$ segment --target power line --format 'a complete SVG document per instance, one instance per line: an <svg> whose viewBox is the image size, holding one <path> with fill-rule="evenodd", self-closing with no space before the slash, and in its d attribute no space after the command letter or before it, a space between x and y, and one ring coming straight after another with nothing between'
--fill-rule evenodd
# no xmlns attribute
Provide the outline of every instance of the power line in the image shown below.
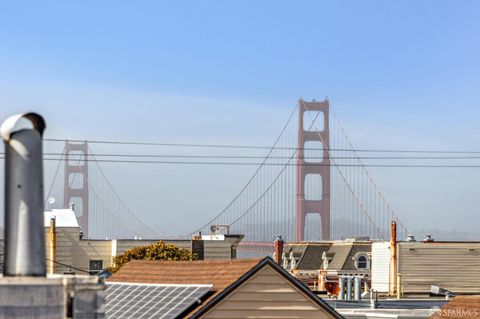
<svg viewBox="0 0 480 319"><path fill-rule="evenodd" d="M208 144L186 143L170 143L152 142L130 141L120 141L98 140L84 140L76 139L76 140L53 138L43 139L48 142L60 142L64 143L67 142L97 144L127 145L150 146L181 147L210 148L222 148L245 149L265 149L270 150L273 146L247 145L219 144ZM430 150L424 149L354 149L330 148L329 151L360 152L387 153L419 153L456 154L480 154L480 151L464 150L442 150L434 149ZM301 149L306 150L323 150L323 148L308 148L286 147L276 146L272 149L293 150Z"/></svg>
<svg viewBox="0 0 480 319"><path fill-rule="evenodd" d="M136 160L98 160L96 162L111 163L136 164L160 164L183 165L215 165L219 166L224 165L247 166L257 166L261 165L266 166L320 166L343 167L374 167L397 168L480 168L480 164L465 165L461 164L444 165L440 164L439 165L431 164L367 164L363 165L359 164L325 164L312 162L303 164L295 163L270 163L250 162L225 162L217 161L213 162L201 161L158 161ZM45 161L66 161L66 159L56 158L44 158ZM85 162L95 162L93 159L84 159ZM4 157L0 157L0 161L4 159Z"/></svg>
<svg viewBox="0 0 480 319"><path fill-rule="evenodd" d="M83 161L83 157L110 157L117 158L115 157L132 158L188 158L211 159L263 159L267 156L256 156L234 155L191 155L169 154L124 154L108 153L94 154L89 153L80 155L70 154L71 161L79 158ZM480 159L480 156L359 156L332 156L332 155L327 158L334 159L351 159L374 160L449 160L466 159L464 160ZM47 152L42 155L51 156L57 156L64 157L64 152L60 153L56 152ZM289 156L268 156L268 159L289 159ZM323 156L304 156L304 160L315 159L323 159ZM4 155L4 152L0 152L0 155Z"/></svg>
<svg viewBox="0 0 480 319"><path fill-rule="evenodd" d="M54 263L68 268L82 272L90 274L90 272L80 268L70 265L62 263L52 259L46 258L47 261L51 261L54 262Z"/></svg>

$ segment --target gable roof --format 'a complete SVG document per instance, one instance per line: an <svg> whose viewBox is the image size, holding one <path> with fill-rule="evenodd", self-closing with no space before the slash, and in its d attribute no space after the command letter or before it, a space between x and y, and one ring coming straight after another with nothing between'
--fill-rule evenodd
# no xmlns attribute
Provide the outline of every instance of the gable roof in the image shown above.
<svg viewBox="0 0 480 319"><path fill-rule="evenodd" d="M220 260L186 261L153 261L133 260L125 265L108 279L108 282L119 282L169 284L212 284L211 295L199 305L193 308L186 309L179 317L199 318L215 306L258 272L265 267L269 266L277 273L289 282L309 299L335 318L344 318L325 302L278 265L269 257L266 257L262 259L242 259Z"/></svg>
<svg viewBox="0 0 480 319"><path fill-rule="evenodd" d="M428 318L437 319L444 319L463 318L467 319L472 318L477 318L480 314L480 296L476 295L477 296L458 296L444 305L440 310Z"/></svg>
<svg viewBox="0 0 480 319"><path fill-rule="evenodd" d="M335 318L342 319L343 317L324 301L312 292L309 288L302 284L286 271L278 265L269 257L265 257L256 265L235 282L214 296L202 307L194 312L190 317L192 319L200 318L211 309L251 278L260 270L268 266L269 266L281 276L289 282L296 288L298 289L312 301L323 309Z"/></svg>

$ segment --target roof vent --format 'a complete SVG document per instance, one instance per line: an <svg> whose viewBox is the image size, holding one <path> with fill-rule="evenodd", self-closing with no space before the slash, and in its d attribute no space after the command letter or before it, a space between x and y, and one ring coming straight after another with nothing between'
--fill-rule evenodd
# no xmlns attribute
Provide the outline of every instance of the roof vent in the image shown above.
<svg viewBox="0 0 480 319"><path fill-rule="evenodd" d="M433 239L431 234L426 234L426 237L422 240L425 242L432 242L435 240Z"/></svg>
<svg viewBox="0 0 480 319"><path fill-rule="evenodd" d="M407 238L406 241L409 242L414 242L416 241L414 235L410 234L406 236L408 237Z"/></svg>
<svg viewBox="0 0 480 319"><path fill-rule="evenodd" d="M5 258L3 270L4 276L46 276L45 239L44 229L43 170L42 147L42 137L45 127L45 123L42 117L35 113L26 113L12 116L3 122L0 128L0 133L5 145ZM19 128L18 124L26 120L30 121L29 128Z"/></svg>

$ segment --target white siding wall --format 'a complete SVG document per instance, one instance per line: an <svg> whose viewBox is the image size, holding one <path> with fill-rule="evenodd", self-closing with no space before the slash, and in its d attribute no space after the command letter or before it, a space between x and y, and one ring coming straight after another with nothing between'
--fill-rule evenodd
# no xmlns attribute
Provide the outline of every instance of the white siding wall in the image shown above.
<svg viewBox="0 0 480 319"><path fill-rule="evenodd" d="M398 271L401 276L401 282L403 293L425 293L429 291L431 285L438 285L446 289L454 292L471 293L480 293L480 243L436 242L429 243L415 242L402 242L398 244Z"/></svg>
<svg viewBox="0 0 480 319"><path fill-rule="evenodd" d="M371 279L372 289L373 289L379 292L389 292L389 282L390 260L390 242L373 242L372 245L372 258Z"/></svg>
<svg viewBox="0 0 480 319"><path fill-rule="evenodd" d="M253 319L268 318L296 318L300 319L307 318L330 319L335 318L325 310L311 300L269 266L266 266L240 287L228 296L211 310L202 317L206 319L230 319L249 318Z"/></svg>

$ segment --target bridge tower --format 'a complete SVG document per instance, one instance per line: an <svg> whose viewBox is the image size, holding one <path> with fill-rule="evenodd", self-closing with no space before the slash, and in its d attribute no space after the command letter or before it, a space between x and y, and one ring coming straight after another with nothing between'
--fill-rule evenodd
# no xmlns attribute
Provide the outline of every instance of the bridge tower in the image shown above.
<svg viewBox="0 0 480 319"><path fill-rule="evenodd" d="M67 208L71 204L75 204L75 214L82 230L84 238L89 238L89 207L88 184L88 143L71 143L66 140L65 147L65 163L64 186L64 207Z"/></svg>
<svg viewBox="0 0 480 319"><path fill-rule="evenodd" d="M329 144L329 104L328 100L321 102L311 101L313 102L307 102L300 98L299 105L298 145L297 154L296 183L296 219L295 236L297 241L305 241L305 223L307 214L319 214L321 219L322 239L326 240L330 239L330 167ZM320 175L322 187L322 194L321 199L317 200L305 199L305 192L306 186L305 184L306 176L310 174L316 174ZM319 142L323 147L323 153L321 161L305 161L304 154L305 143L310 141ZM323 128L311 127L304 127L304 116L307 111L318 112L323 115Z"/></svg>

